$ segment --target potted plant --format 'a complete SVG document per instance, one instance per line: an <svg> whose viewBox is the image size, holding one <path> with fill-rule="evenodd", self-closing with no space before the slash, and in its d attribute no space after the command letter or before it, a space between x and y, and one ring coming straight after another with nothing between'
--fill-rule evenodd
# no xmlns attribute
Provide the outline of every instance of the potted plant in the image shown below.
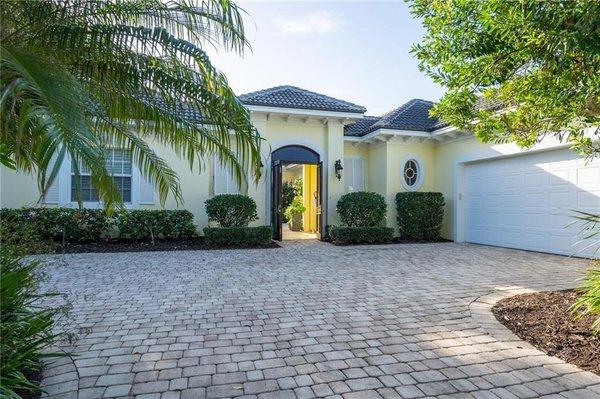
<svg viewBox="0 0 600 399"><path fill-rule="evenodd" d="M290 223L290 230L295 231L302 231L302 214L307 210L303 203L302 197L298 196L293 199L291 204L285 209L284 215Z"/></svg>

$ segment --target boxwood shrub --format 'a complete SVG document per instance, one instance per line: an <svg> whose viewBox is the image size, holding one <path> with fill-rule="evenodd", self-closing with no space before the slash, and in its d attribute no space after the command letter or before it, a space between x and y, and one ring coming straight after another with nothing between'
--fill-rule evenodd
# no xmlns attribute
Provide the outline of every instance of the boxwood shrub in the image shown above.
<svg viewBox="0 0 600 399"><path fill-rule="evenodd" d="M207 244L213 246L234 246L238 247L266 245L270 243L272 239L272 235L273 231L271 226L245 227L239 227L207 227L203 230Z"/></svg>
<svg viewBox="0 0 600 399"><path fill-rule="evenodd" d="M222 227L245 227L251 222L258 219L256 203L253 199L247 196L238 194L222 194L209 199L205 201L205 209L210 221L215 221Z"/></svg>
<svg viewBox="0 0 600 399"><path fill-rule="evenodd" d="M392 241L394 234L394 229L386 227L344 227L332 226L330 229L330 237L333 243L338 245L359 244L378 244L389 243Z"/></svg>
<svg viewBox="0 0 600 399"><path fill-rule="evenodd" d="M372 192L359 191L345 194L340 199L337 204L337 212L343 224L349 227L366 227L381 226L385 219L387 206L384 197L378 193Z"/></svg>
<svg viewBox="0 0 600 399"><path fill-rule="evenodd" d="M172 239L190 238L196 235L196 229L193 223L193 217L192 213L186 210L133 210L119 213L117 219L117 225L119 232L121 238L128 238L137 240Z"/></svg>
<svg viewBox="0 0 600 399"><path fill-rule="evenodd" d="M418 240L434 241L440 239L440 230L442 225L444 212L444 199L442 193L434 192L403 192L396 194L397 219L401 236L409 239Z"/></svg>

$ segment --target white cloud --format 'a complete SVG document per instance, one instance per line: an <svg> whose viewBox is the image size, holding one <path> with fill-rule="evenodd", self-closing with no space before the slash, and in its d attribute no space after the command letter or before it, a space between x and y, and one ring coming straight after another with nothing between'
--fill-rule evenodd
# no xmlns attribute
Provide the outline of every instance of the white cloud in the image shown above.
<svg viewBox="0 0 600 399"><path fill-rule="evenodd" d="M309 33L316 34L324 34L335 33L341 31L344 25L344 22L339 15L334 15L327 11L322 10L295 16L282 16L275 19L275 23L284 34L305 34Z"/></svg>

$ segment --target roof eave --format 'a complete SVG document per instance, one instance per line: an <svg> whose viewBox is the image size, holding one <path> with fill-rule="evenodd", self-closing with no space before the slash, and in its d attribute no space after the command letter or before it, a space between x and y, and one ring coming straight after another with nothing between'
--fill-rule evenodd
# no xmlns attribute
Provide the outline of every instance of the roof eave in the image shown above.
<svg viewBox="0 0 600 399"><path fill-rule="evenodd" d="M252 112L268 114L290 115L307 116L311 116L329 118L338 118L347 119L349 123L364 117L363 112L344 112L338 111L318 110L294 108L283 107L265 106L247 104L243 104L247 109Z"/></svg>

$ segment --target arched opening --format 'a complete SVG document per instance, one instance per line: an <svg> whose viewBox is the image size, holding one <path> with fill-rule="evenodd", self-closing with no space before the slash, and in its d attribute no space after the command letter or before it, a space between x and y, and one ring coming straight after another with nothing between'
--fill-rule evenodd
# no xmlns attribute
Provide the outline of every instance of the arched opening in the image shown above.
<svg viewBox="0 0 600 399"><path fill-rule="evenodd" d="M322 165L319 154L310 148L299 145L287 145L272 152L271 157L272 164L271 207L271 217L274 230L274 239L279 240L286 239L321 238L322 230Z"/></svg>

